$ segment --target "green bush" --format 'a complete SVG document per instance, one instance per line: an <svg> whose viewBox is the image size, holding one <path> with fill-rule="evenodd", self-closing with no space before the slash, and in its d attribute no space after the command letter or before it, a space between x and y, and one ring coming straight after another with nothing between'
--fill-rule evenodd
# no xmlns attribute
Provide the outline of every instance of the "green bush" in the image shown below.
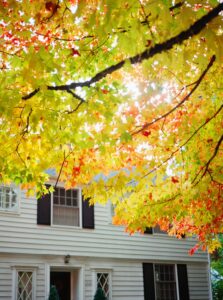
<svg viewBox="0 0 223 300"><path fill-rule="evenodd" d="M56 287L53 285L51 285L50 290L50 292L48 300L60 300Z"/></svg>
<svg viewBox="0 0 223 300"><path fill-rule="evenodd" d="M223 280L218 280L220 281L212 282L212 286L213 300L222 300L223 298Z"/></svg>
<svg viewBox="0 0 223 300"><path fill-rule="evenodd" d="M94 298L94 300L107 300L107 299L102 289L101 288L97 288Z"/></svg>

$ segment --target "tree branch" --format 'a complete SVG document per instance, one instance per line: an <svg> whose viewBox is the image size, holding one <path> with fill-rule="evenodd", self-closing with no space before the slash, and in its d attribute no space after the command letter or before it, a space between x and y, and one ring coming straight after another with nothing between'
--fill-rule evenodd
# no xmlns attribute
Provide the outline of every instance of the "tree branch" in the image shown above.
<svg viewBox="0 0 223 300"><path fill-rule="evenodd" d="M183 31L177 35L161 43L157 44L150 48L134 56L125 59L101 71L89 80L81 82L74 82L68 85L48 86L46 87L50 90L56 90L54 91L60 90L65 91L77 88L78 87L88 87L104 78L108 75L122 68L125 63L129 61L132 65L140 63L143 61L153 57L157 54L167 51L173 48L176 44L181 44L188 39L200 33L206 26L209 23L215 18L217 17L219 13L223 10L223 3L219 3L216 7L209 12L191 25L187 30ZM37 89L28 95L23 97L23 100L27 100L36 94L39 90Z"/></svg>
<svg viewBox="0 0 223 300"><path fill-rule="evenodd" d="M147 177L150 174L158 169L163 165L169 161L178 151L182 149L182 147L186 146L191 139L205 126L213 119L218 115L223 108L223 105L220 106L220 107L215 113L212 117L207 120L195 130L193 134L182 144L174 151L170 154L171 155L156 167L151 170L142 177L143 178ZM195 179L196 181L196 178Z"/></svg>
<svg viewBox="0 0 223 300"><path fill-rule="evenodd" d="M170 110L164 114L159 117L155 119L151 122L145 124L138 130L132 133L132 136L137 134L143 131L148 128L148 127L161 120L164 119L178 108L186 101L189 99L189 98L195 91L198 87L202 81L204 77L213 64L216 58L215 55L213 55L207 67L203 72L197 81L196 81L194 86L188 94L175 106Z"/></svg>
<svg viewBox="0 0 223 300"><path fill-rule="evenodd" d="M64 152L64 157L61 165L60 170L55 183L54 188L56 188L60 178L63 168L67 158L73 153L73 151L69 152L66 156L65 154L65 150Z"/></svg>
<svg viewBox="0 0 223 300"><path fill-rule="evenodd" d="M199 175L203 169L203 168L198 172L192 182L193 185L193 182L195 187L202 179L206 174L208 171L210 175L210 173L209 166L217 154L221 144L223 140L223 134L218 141L217 145L216 146L213 154L207 162L204 167L205 168L202 175L201 175L200 179L196 182L197 179Z"/></svg>
<svg viewBox="0 0 223 300"><path fill-rule="evenodd" d="M35 95L40 91L40 88L35 89L33 92L32 92L28 94L27 95L22 97L22 100L27 100L31 98Z"/></svg>

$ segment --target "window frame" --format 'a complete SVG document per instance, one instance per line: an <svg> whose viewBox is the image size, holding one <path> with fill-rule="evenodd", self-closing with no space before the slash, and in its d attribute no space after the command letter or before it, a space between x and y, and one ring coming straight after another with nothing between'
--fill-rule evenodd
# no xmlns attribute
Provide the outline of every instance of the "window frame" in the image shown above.
<svg viewBox="0 0 223 300"><path fill-rule="evenodd" d="M93 296L92 294L93 298L97 290L97 274L101 273L108 274L109 293L109 298L106 300L112 300L112 271L111 269L107 269L101 268L103 269L98 268L96 269L94 269L93 274Z"/></svg>
<svg viewBox="0 0 223 300"><path fill-rule="evenodd" d="M28 267L18 266L14 267L13 268L13 298L14 300L18 300L18 278L19 272L31 272L32 274L32 300L35 300L36 298L36 282L37 284L36 275L36 267Z"/></svg>
<svg viewBox="0 0 223 300"><path fill-rule="evenodd" d="M180 300L179 293L179 286L178 279L177 264L169 263L162 263L156 262L158 263L153 263L153 268L154 284L155 300L157 300L157 286L156 275L155 266L158 265L164 266L166 265L170 265L174 267L175 286L176 288L176 300Z"/></svg>
<svg viewBox="0 0 223 300"><path fill-rule="evenodd" d="M7 208L2 208L0 205L0 213L5 214L19 214L20 208L21 191L20 190L18 186L14 184L7 185L5 184L0 184L0 187L7 187L14 190L16 194L16 205L13 209L13 207Z"/></svg>
<svg viewBox="0 0 223 300"><path fill-rule="evenodd" d="M54 224L53 219L53 213L54 201L53 203L54 197L53 198L54 192L50 193L50 199L51 211L51 215L50 219L51 225L49 226L53 227L68 228L82 228L82 192L81 188L74 188L70 190L78 190L78 198L79 216L79 226L67 225L58 224ZM65 189L64 186L57 186L57 188L66 190Z"/></svg>

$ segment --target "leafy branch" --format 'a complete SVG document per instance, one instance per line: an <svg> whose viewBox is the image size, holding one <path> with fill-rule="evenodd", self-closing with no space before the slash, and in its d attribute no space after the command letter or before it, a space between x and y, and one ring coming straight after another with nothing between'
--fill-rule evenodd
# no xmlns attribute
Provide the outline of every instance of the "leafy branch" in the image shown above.
<svg viewBox="0 0 223 300"><path fill-rule="evenodd" d="M192 185L193 183L195 187L202 179L206 174L208 172L210 174L211 174L211 170L210 172L209 167L212 161L213 161L217 154L219 150L221 144L223 140L223 134L218 141L214 150L214 152L203 168L201 168L199 172L196 175L192 182ZM197 179L198 177L202 171L203 171L203 172L200 178L199 179L198 181ZM203 170L204 168L204 172Z"/></svg>
<svg viewBox="0 0 223 300"><path fill-rule="evenodd" d="M160 53L167 51L171 49L176 45L181 44L185 41L194 36L200 33L206 26L209 23L215 18L216 18L223 9L223 3L219 3L215 8L210 11L205 15L193 23L189 28L175 36L161 43L157 44L150 48L145 50L137 55L127 58L111 66L106 68L98 73L90 79L85 81L79 82L72 82L71 84L63 85L51 86L47 86L47 90L52 90L59 91L57 90L65 91L75 89L78 87L89 87L93 84L100 81L108 75L113 73L118 70L120 70L128 61L132 65L136 64L141 63L145 60L149 59ZM29 99L39 92L39 88L34 90L34 91L27 95L22 97L23 100L27 100Z"/></svg>
<svg viewBox="0 0 223 300"><path fill-rule="evenodd" d="M213 64L216 58L215 55L213 55L208 65L201 75L198 80L188 86L195 84L194 86L188 94L175 106L170 110L164 114L159 117L158 117L151 122L145 124L138 130L132 133L132 135L135 135L143 131L148 128L148 127L161 120L166 118L166 117L172 113L178 108L185 102L189 99L189 98L195 91L198 87L202 81L204 77ZM179 95L183 89L181 89L180 93L179 92L177 96Z"/></svg>
<svg viewBox="0 0 223 300"><path fill-rule="evenodd" d="M171 159L172 159L174 155L190 142L195 135L204 127L213 119L218 115L223 108L223 106L222 104L218 110L217 110L213 116L209 118L193 132L193 134L182 144L174 151L171 153L169 157L162 162L157 166L144 175L142 178L144 178L158 169L166 163ZM208 164L208 167L211 161L215 156L217 153L215 148L215 150L216 154L213 157ZM197 179L195 178L192 183ZM218 148L221 146L219 144L219 146ZM196 176L197 177L199 174ZM202 176L203 177L205 174ZM218 151L218 149L216 150Z"/></svg>

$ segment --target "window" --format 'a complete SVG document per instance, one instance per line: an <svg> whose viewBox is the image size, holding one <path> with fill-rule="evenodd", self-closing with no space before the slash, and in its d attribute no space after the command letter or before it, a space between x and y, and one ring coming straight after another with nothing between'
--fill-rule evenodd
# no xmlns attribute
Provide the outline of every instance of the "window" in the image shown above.
<svg viewBox="0 0 223 300"><path fill-rule="evenodd" d="M87 229L94 229L95 226L94 221L94 205L90 205L89 199L84 199L80 189L65 190L64 188L60 187L56 187L54 192L45 194L41 198L37 200L37 224L42 225L47 225L49 226L54 225L58 225L74 227L81 227ZM50 184L45 187L49 188Z"/></svg>
<svg viewBox="0 0 223 300"><path fill-rule="evenodd" d="M2 185L0 187L0 209L3 210L12 211L16 211L18 208L18 197L17 193L13 187L12 186L8 186Z"/></svg>
<svg viewBox="0 0 223 300"><path fill-rule="evenodd" d="M160 226L159 225L155 225L157 226L153 227L153 233L156 234L167 234L167 231L161 230Z"/></svg>
<svg viewBox="0 0 223 300"><path fill-rule="evenodd" d="M108 272L102 271L97 271L96 274L96 289L99 288L101 288L102 289L107 300L110 300L111 298L111 275L109 271Z"/></svg>
<svg viewBox="0 0 223 300"><path fill-rule="evenodd" d="M154 273L155 271L155 288L156 300L177 300L177 293L176 282L175 265L165 264L155 264Z"/></svg>
<svg viewBox="0 0 223 300"><path fill-rule="evenodd" d="M53 193L53 224L58 225L76 226L80 226L80 190L76 189L71 190L65 190L64 188L56 187L54 192Z"/></svg>
<svg viewBox="0 0 223 300"><path fill-rule="evenodd" d="M16 300L34 300L34 272L30 270L31 271L19 271L18 269L17 273L17 277L16 296Z"/></svg>
<svg viewBox="0 0 223 300"><path fill-rule="evenodd" d="M144 293L145 299L166 300L177 300L181 299L188 300L190 299L188 281L187 268L187 264L165 264L149 263L147 262L142 264L143 271L143 275Z"/></svg>

